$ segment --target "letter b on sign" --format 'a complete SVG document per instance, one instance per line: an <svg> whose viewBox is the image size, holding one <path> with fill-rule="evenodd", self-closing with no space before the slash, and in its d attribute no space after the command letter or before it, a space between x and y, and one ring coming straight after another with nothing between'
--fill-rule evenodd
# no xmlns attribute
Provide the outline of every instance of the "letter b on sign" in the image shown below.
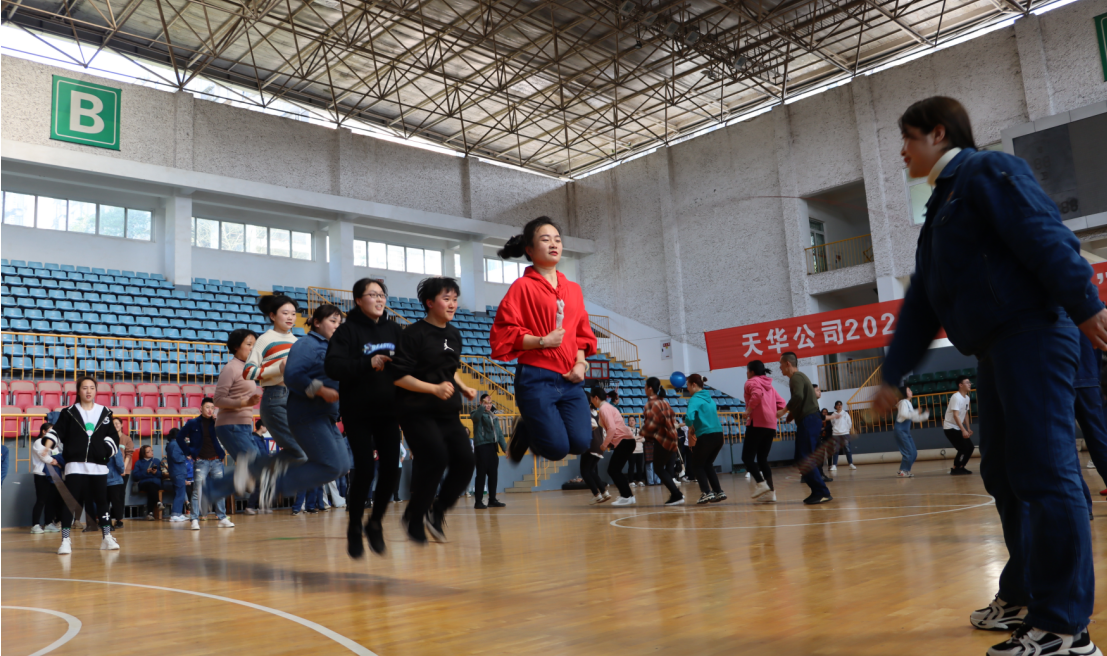
<svg viewBox="0 0 1107 656"><path fill-rule="evenodd" d="M54 75L53 80L53 95L51 125L51 139L116 150L120 150L120 100L122 90Z"/></svg>

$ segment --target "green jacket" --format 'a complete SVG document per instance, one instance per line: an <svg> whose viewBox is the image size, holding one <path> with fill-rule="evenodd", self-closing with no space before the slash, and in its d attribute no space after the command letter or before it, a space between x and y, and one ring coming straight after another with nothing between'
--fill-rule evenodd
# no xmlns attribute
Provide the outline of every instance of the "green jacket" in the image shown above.
<svg viewBox="0 0 1107 656"><path fill-rule="evenodd" d="M486 444L498 443L503 451L507 453L507 446L501 429L493 414L487 411L481 406L471 413L470 417L473 423L473 439L474 447Z"/></svg>
<svg viewBox="0 0 1107 656"><path fill-rule="evenodd" d="M793 420L797 423L808 415L815 414L820 412L812 383L806 375L798 371L791 376L789 384L791 396L786 408L792 415Z"/></svg>
<svg viewBox="0 0 1107 656"><path fill-rule="evenodd" d="M686 411L686 423L691 424L697 437L723 432L717 413L717 405L707 390L700 390L689 399Z"/></svg>

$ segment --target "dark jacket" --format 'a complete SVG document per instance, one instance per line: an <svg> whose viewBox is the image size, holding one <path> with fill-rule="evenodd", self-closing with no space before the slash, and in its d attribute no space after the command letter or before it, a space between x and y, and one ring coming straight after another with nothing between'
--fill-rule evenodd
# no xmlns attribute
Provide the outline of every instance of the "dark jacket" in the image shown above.
<svg viewBox="0 0 1107 656"><path fill-rule="evenodd" d="M371 364L372 357L379 354L393 357L403 331L402 326L388 318L387 312L375 323L357 308L353 308L348 314L345 322L337 328L330 340L324 364L324 370L328 376L342 384L340 407L342 416L347 419L370 412L376 415L396 416L396 390L393 377L386 371L374 371Z"/></svg>
<svg viewBox="0 0 1107 656"><path fill-rule="evenodd" d="M119 436L113 424L113 416L110 410L105 407L91 436L87 432L80 414L75 405L67 408L59 413L56 423L49 429L44 437L44 444L46 439L61 445L62 455L67 463L78 462L106 465L119 449Z"/></svg>
<svg viewBox="0 0 1107 656"><path fill-rule="evenodd" d="M323 387L339 390L339 383L327 376L324 370L324 361L329 342L313 330L293 345L288 354L284 372L284 381L289 391L287 406L290 426L307 419L322 415L336 421L339 415L339 402L329 403L315 393Z"/></svg>
<svg viewBox="0 0 1107 656"><path fill-rule="evenodd" d="M136 486L146 481L161 482L160 469L160 461L156 458L149 458L136 461L132 469L131 482ZM151 468L155 469L154 474L147 471Z"/></svg>
<svg viewBox="0 0 1107 656"><path fill-rule="evenodd" d="M1081 332L1080 337L1080 358L1073 386L1077 388L1092 387L1100 387L1099 372L1100 357L1099 353L1088 338Z"/></svg>
<svg viewBox="0 0 1107 656"><path fill-rule="evenodd" d="M982 356L996 339L1014 331L1050 325L1066 313L1078 325L1104 308L1092 281L1092 267L1080 256L1080 242L1063 223L1057 207L1037 183L1028 164L1022 159L999 152L964 149L948 163L937 180L917 243L915 270L898 318L895 334L883 366L884 381L898 387L906 374L919 362L941 327L953 344L963 354Z"/></svg>
<svg viewBox="0 0 1107 656"><path fill-rule="evenodd" d="M206 420L201 416L187 421L177 434L177 441L185 455L194 459L198 458L202 443L202 437L201 421L210 421L209 432L217 457L221 460L225 458L225 452L217 438L215 433L214 418Z"/></svg>
<svg viewBox="0 0 1107 656"><path fill-rule="evenodd" d="M481 405L470 415L473 425L473 441L474 447L486 444L493 444L498 443L501 449L506 453L507 447L501 428L493 413L488 411Z"/></svg>
<svg viewBox="0 0 1107 656"><path fill-rule="evenodd" d="M165 447L165 451L170 477L174 479L181 477L185 477L187 472L187 460L185 454L180 445L176 440L168 440Z"/></svg>

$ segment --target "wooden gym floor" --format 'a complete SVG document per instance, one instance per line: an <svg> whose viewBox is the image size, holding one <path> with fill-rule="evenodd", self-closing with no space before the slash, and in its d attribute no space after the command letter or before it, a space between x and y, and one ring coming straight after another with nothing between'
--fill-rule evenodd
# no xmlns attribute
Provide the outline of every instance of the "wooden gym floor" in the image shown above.
<svg viewBox="0 0 1107 656"><path fill-rule="evenodd" d="M30 535L23 529L2 531L2 650L5 656L38 653L75 632L51 654L374 654L385 656L480 654L544 655L719 654L825 655L980 654L1006 635L973 630L966 614L990 602L1006 555L996 514L978 476L950 478L943 462L921 462L912 480L897 480L892 464L838 470L833 504L808 509L800 503L806 491L786 470L778 470L776 507L750 504L742 476L721 477L730 500L707 506L664 507L662 487L639 488L637 507L589 506L586 491L504 495L508 508L477 512L465 498L447 521L448 544L416 547L403 540L394 508L385 523L389 555L354 562L345 555L345 511L291 517L287 511L251 517L235 515L236 529L219 529L209 520L196 533L183 524L130 521L117 534L121 552L100 552L98 534L75 534L73 555L57 557L58 534ZM1107 503L1097 494L1092 536L1100 573L1092 637L1107 644ZM1096 471L1084 469L1086 480L1096 494L1104 486ZM699 489L685 484L687 499L695 501Z"/></svg>

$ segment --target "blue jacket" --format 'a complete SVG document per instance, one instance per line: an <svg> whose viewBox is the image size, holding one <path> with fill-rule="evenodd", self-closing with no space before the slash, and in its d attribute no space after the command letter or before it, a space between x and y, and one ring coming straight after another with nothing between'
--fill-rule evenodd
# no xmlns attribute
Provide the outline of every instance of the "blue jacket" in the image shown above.
<svg viewBox="0 0 1107 656"><path fill-rule="evenodd" d="M161 478L159 473L151 474L146 471L151 467L156 468L160 468L160 461L155 458L139 460L135 462L132 469L131 480L136 485L145 481L151 481L160 482Z"/></svg>
<svg viewBox="0 0 1107 656"><path fill-rule="evenodd" d="M170 440L166 442L165 452L168 464L169 472L171 478L175 479L186 475L187 461L185 454L180 445L176 440Z"/></svg>
<svg viewBox="0 0 1107 656"><path fill-rule="evenodd" d="M107 466L108 470L106 486L120 485L124 484L123 476L124 460L122 451L117 451L113 457L108 461Z"/></svg>
<svg viewBox="0 0 1107 656"><path fill-rule="evenodd" d="M997 338L1018 330L1050 325L1066 313L1078 325L1104 308L1092 281L1093 269L1081 256L1079 239L1062 222L1057 206L1041 188L1025 160L999 152L964 149L949 162L937 180L917 243L915 271L897 321L895 334L883 366L884 382L899 387L904 376L920 361L939 329L944 327L951 342L962 354L983 356Z"/></svg>
<svg viewBox="0 0 1107 656"><path fill-rule="evenodd" d="M1099 353L1087 337L1081 332L1080 337L1080 357L1074 382L1074 387L1078 388L1089 387L1100 388L1100 358Z"/></svg>
<svg viewBox="0 0 1107 656"><path fill-rule="evenodd" d="M210 421L209 431L218 459L224 459L226 454L216 436L215 431L214 419L205 420L200 416L187 421L177 434L177 442L186 456L190 456L194 459L198 458L203 439L201 421Z"/></svg>
<svg viewBox="0 0 1107 656"><path fill-rule="evenodd" d="M255 432L251 436L254 445L258 450L259 454L268 455L269 451L268 445L264 437Z"/></svg>
<svg viewBox="0 0 1107 656"><path fill-rule="evenodd" d="M335 422L339 415L339 402L328 403L321 398L315 396L316 391L323 386L339 391L339 383L328 377L324 369L324 362L329 342L317 333L313 331L293 345L288 354L284 372L284 382L290 392L287 407L290 424L295 424L311 417L328 416Z"/></svg>

